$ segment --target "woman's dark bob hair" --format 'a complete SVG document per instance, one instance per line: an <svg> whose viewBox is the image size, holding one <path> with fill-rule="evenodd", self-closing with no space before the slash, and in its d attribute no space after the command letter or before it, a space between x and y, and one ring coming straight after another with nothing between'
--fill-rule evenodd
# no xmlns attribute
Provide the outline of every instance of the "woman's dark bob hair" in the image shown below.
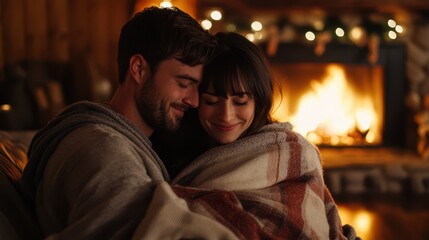
<svg viewBox="0 0 429 240"><path fill-rule="evenodd" d="M200 93L206 92L209 87L213 87L215 94L226 97L228 93L233 95L237 94L246 93L255 101L255 109L254 120L246 132L241 137L251 134L258 130L265 125L273 122L270 113L273 102L273 80L265 56L257 46L241 35L236 33L217 33L215 36L219 44L218 49L211 60L205 65L203 73L203 81L200 86Z"/></svg>

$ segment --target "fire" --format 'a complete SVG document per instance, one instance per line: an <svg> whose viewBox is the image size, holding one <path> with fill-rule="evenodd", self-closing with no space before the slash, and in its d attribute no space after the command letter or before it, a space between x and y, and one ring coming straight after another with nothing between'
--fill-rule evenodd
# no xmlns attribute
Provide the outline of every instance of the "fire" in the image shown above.
<svg viewBox="0 0 429 240"><path fill-rule="evenodd" d="M346 77L345 70L342 66L335 64L331 64L326 67L326 73L322 80L315 79L310 81L310 90L304 93L299 99L296 112L292 114L288 114L287 101L274 101L281 105L273 114L274 118L281 121L290 121L294 127L294 130L305 136L311 141L316 144L342 145L367 144L373 143L378 139L374 131L378 131L379 122L373 101L369 95L364 95L355 90L348 82Z"/></svg>

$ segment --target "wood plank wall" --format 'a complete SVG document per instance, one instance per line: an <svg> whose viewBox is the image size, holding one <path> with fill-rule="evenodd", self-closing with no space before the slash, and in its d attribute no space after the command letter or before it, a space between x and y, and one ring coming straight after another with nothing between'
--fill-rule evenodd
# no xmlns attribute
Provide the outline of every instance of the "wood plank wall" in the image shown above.
<svg viewBox="0 0 429 240"><path fill-rule="evenodd" d="M61 79L61 84L65 91L65 97L68 103L80 100L106 100L100 99L99 86L107 86L96 81L109 82L111 87L111 93L117 87L117 70L116 61L117 41L122 25L132 16L134 12L148 6L158 5L162 0L0 0L0 81L7 79L5 68L12 66L29 62L42 63L48 67L48 72L50 77ZM172 0L173 4L195 17L197 0ZM37 82L31 85L40 84L39 80L33 80ZM111 96L100 96L106 98Z"/></svg>
<svg viewBox="0 0 429 240"><path fill-rule="evenodd" d="M25 62L40 62L49 67L48 72L58 72L66 66L72 68L72 77L68 77L62 80L61 84L69 89L74 96L70 100L90 99L95 97L93 90L83 88L90 88L91 83L88 77L88 68L92 70L92 77L96 75L101 78L106 79L115 87L117 79L116 55L117 41L121 26L132 16L135 0L0 0L0 81L6 80L5 68ZM71 72L62 71L63 75Z"/></svg>
<svg viewBox="0 0 429 240"><path fill-rule="evenodd" d="M54 116L66 106L77 101L86 100L101 102L109 101L117 85L118 74L116 58L117 54L117 43L122 25L137 11L149 6L159 5L162 0L0 0L0 108L4 105L9 106L7 111L0 110L0 129L30 129L42 127ZM197 0L171 0L171 3L195 17Z"/></svg>

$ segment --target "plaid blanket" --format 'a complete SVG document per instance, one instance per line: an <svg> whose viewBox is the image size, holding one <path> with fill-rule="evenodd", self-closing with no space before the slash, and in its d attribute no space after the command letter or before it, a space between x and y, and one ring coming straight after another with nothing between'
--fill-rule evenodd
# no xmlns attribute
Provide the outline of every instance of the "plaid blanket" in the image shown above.
<svg viewBox="0 0 429 240"><path fill-rule="evenodd" d="M148 213L136 232L135 239L171 239L188 238L211 239L346 239L355 239L353 228L347 231L350 235L345 237L336 205L324 183L322 165L317 148L300 135L292 131L289 123L277 123L266 126L257 134L243 138L231 144L219 146L211 149L199 157L189 165L173 180L173 184L161 183L156 190ZM212 222L220 223L232 232L234 236L212 224Z"/></svg>
<svg viewBox="0 0 429 240"><path fill-rule="evenodd" d="M324 183L322 165L317 148L300 135L292 131L290 123L277 123L266 126L257 134L239 140L234 143L213 148L194 161L181 172L174 180L173 190L180 197L186 200L190 209L216 220L226 226L241 239L348 239L343 235L341 223L335 203Z"/></svg>

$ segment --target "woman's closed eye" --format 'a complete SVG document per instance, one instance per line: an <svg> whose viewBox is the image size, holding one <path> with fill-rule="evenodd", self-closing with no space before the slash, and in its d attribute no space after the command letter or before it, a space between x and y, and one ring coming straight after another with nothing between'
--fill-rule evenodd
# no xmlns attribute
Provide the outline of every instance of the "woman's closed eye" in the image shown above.
<svg viewBox="0 0 429 240"><path fill-rule="evenodd" d="M234 104L241 106L245 105L249 102L247 100L245 101L234 101Z"/></svg>
<svg viewBox="0 0 429 240"><path fill-rule="evenodd" d="M240 106L246 105L248 102L249 98L247 94L241 94L233 96L233 103Z"/></svg>

